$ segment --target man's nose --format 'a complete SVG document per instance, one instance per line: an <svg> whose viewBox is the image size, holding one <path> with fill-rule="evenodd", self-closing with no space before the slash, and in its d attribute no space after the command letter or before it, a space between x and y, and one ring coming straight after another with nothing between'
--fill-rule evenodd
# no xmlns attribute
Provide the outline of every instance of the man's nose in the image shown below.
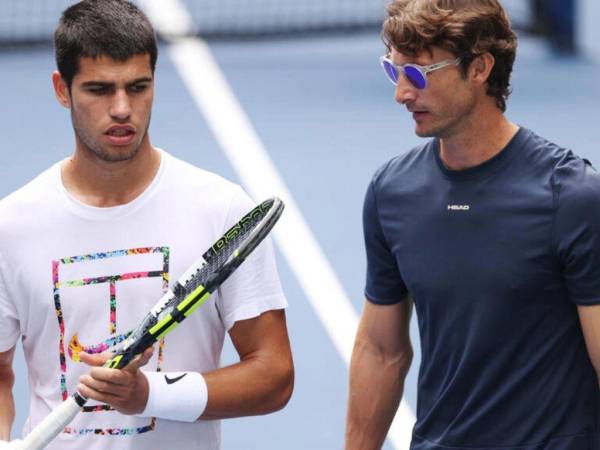
<svg viewBox="0 0 600 450"><path fill-rule="evenodd" d="M417 88L411 84L405 75L401 73L398 78L396 85L395 94L395 101L403 105L415 101L417 94Z"/></svg>
<svg viewBox="0 0 600 450"><path fill-rule="evenodd" d="M126 119L130 117L132 112L131 104L129 96L125 89L118 89L113 97L113 101L111 105L110 115L115 118L122 120Z"/></svg>

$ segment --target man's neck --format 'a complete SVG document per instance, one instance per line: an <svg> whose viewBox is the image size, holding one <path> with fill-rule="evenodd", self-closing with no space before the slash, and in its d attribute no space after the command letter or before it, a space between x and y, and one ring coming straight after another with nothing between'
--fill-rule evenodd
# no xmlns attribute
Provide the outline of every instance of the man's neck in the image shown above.
<svg viewBox="0 0 600 450"><path fill-rule="evenodd" d="M159 168L161 158L160 153L147 142L143 144L134 157L130 160L118 162L110 162L104 161L87 151L77 150L71 158L63 162L61 166L62 180L66 190L76 199L85 204L96 207L112 207L129 203L143 193L153 180Z"/></svg>
<svg viewBox="0 0 600 450"><path fill-rule="evenodd" d="M474 111L465 122L459 131L448 137L440 138L440 155L443 162L450 170L462 170L474 167L490 159L504 149L517 132L520 127L508 121L501 111L495 107L486 111Z"/></svg>

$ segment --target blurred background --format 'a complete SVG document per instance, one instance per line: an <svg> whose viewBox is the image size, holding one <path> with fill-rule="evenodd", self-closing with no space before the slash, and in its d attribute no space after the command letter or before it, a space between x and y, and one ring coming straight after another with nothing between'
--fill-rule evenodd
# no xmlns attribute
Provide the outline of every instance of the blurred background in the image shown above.
<svg viewBox="0 0 600 450"><path fill-rule="evenodd" d="M380 70L377 59L385 50L378 35L386 1L380 0L138 0L162 34L151 136L154 143L176 156L242 184L258 201L264 192L283 197L290 207L287 214L299 225L294 233L277 235L280 274L290 304L288 318L297 372L296 390L288 408L272 416L224 421L223 449L342 449L348 378L347 367L355 326L362 307L365 263L361 227L361 210L365 189L374 171L390 158L421 143L414 134L410 116L393 101L393 89ZM600 2L595 0L504 0L520 39L507 115L511 120L569 148L600 166L598 115L600 67L599 36ZM75 2L68 0L0 0L0 135L4 138L0 151L0 199L73 151L73 140L69 114L54 101L49 75L54 69L51 36L62 9ZM384 449L406 449L415 401L419 354L418 337L413 319L413 340L416 356L406 384L405 405ZM12 436L19 436L28 412L26 369L20 349L15 360L17 417ZM234 360L234 351L227 345L223 358L224 365ZM181 36L194 37L182 45Z"/></svg>

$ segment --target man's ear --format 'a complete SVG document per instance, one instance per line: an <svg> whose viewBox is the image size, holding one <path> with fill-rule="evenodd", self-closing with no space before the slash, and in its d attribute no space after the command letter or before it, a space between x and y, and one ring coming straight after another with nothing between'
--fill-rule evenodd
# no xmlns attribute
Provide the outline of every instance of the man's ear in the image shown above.
<svg viewBox="0 0 600 450"><path fill-rule="evenodd" d="M54 71L52 74L52 82L57 100L64 107L70 109L71 105L71 97L69 88L67 84L58 71Z"/></svg>
<svg viewBox="0 0 600 450"><path fill-rule="evenodd" d="M481 85L485 84L488 80L491 72L495 64L495 58L491 53L487 52L483 54L476 57L472 62L469 67L469 77L475 84Z"/></svg>

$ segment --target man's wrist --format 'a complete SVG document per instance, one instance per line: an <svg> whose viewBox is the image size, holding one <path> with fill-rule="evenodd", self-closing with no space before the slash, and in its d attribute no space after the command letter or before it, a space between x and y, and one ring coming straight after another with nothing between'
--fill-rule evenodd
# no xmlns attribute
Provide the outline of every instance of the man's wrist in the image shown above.
<svg viewBox="0 0 600 450"><path fill-rule="evenodd" d="M148 399L144 411L137 415L141 417L155 417L174 421L195 422L202 414L207 406L208 394L206 383L202 375L196 372L150 372L142 371L148 382Z"/></svg>

